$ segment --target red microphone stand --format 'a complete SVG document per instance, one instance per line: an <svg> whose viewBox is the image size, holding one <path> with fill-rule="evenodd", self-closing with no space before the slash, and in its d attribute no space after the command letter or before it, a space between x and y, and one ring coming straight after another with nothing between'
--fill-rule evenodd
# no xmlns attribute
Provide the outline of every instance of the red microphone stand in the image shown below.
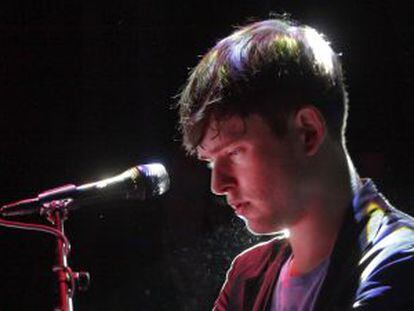
<svg viewBox="0 0 414 311"><path fill-rule="evenodd" d="M41 215L45 215L54 228L62 234L56 238L56 264L52 269L56 273L58 285L58 306L53 310L58 311L73 311L73 298L76 288L80 290L85 291L89 287L90 277L88 272L73 272L68 263L68 259L70 248L67 238L63 239L61 237L65 237L64 228L64 222L68 219L69 206L73 203L73 199L64 199L60 200L55 200L44 204L41 209Z"/></svg>
<svg viewBox="0 0 414 311"><path fill-rule="evenodd" d="M56 236L56 264L53 268L53 272L55 272L57 277L58 301L54 311L73 311L73 298L76 289L81 291L85 291L89 288L90 276L88 272L73 272L68 264L68 258L70 251L70 244L64 232L64 222L68 219L69 209L73 203L73 199L67 198L68 199L56 200L43 204L40 209L40 214L47 217L52 226L14 221L6 220L0 216L0 226L18 229L43 232Z"/></svg>

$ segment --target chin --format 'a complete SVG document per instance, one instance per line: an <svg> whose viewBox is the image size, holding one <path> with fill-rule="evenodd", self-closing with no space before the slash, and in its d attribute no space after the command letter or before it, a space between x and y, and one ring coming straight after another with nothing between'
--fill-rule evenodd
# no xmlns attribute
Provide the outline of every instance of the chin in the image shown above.
<svg viewBox="0 0 414 311"><path fill-rule="evenodd" d="M252 234L257 236L276 235L283 233L285 236L286 229L281 227L280 228L273 226L268 226L257 224L255 224L245 220L247 230Z"/></svg>

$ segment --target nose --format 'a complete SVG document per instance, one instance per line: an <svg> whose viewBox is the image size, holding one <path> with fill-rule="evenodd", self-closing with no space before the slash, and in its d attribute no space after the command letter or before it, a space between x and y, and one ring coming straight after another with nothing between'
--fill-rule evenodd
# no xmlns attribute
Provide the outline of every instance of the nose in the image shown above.
<svg viewBox="0 0 414 311"><path fill-rule="evenodd" d="M210 187L212 192L217 195L223 195L229 192L229 190L236 185L236 179L233 173L230 168L223 163L216 162L212 168L211 179L211 183Z"/></svg>

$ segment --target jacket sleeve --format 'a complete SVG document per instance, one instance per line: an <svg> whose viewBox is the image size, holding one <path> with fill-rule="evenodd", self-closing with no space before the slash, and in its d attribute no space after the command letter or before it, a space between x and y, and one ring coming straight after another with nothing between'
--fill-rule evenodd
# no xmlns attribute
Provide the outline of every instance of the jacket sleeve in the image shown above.
<svg viewBox="0 0 414 311"><path fill-rule="evenodd" d="M414 310L414 293L413 289L414 273L414 246L391 256L375 265L375 259L366 267L361 275L360 283L352 309L360 311L383 310ZM375 267L370 267L371 264ZM364 273L368 274L365 277Z"/></svg>

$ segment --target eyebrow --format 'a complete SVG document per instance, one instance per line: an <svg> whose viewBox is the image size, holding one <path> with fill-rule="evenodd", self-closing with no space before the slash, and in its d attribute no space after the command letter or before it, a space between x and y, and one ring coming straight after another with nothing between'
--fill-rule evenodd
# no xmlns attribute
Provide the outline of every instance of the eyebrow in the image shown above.
<svg viewBox="0 0 414 311"><path fill-rule="evenodd" d="M208 154L213 155L221 150L226 148L231 145L235 143L236 139L237 140L243 139L241 138L245 136L247 130L246 129L246 124L244 120L243 123L243 128L241 131L237 130L233 131L231 129L229 135L227 135L227 139L225 141L209 150L205 149L201 143L198 148L198 150L203 150ZM199 152L197 152L197 156L199 160L206 161L210 160L208 156L200 156ZM212 140L216 139L220 137L220 133L218 131L217 135L213 136L210 140Z"/></svg>
<svg viewBox="0 0 414 311"><path fill-rule="evenodd" d="M209 150L204 149L200 144L200 147L201 149L206 151L208 154L213 155L226 148L230 146L235 143L235 140L229 140L231 141L226 141L214 147L213 149ZM203 156L198 153L197 156L198 159L204 161L208 161L210 157L206 156Z"/></svg>

